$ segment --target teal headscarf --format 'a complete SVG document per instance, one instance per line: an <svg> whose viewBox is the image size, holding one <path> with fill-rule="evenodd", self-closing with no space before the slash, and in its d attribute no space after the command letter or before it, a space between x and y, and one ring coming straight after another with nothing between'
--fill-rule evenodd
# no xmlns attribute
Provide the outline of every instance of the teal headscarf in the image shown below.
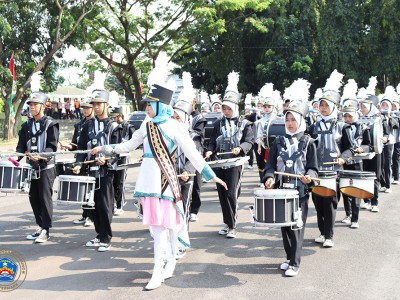
<svg viewBox="0 0 400 300"><path fill-rule="evenodd" d="M172 106L164 104L164 103L161 102L152 101L148 102L150 103L155 114L156 114L152 121L157 124L157 123L161 123L171 118L174 113Z"/></svg>

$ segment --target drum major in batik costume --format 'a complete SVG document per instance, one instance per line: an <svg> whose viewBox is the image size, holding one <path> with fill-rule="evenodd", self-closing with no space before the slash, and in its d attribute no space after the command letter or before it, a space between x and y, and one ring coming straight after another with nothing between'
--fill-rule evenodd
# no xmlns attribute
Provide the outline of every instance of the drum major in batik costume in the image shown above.
<svg viewBox="0 0 400 300"><path fill-rule="evenodd" d="M217 120L214 124L214 129L212 133L208 147L208 153L212 152L213 154L222 153L230 153L225 155L220 155L222 159L231 158L237 156L244 156L252 149L253 143L253 138L252 123L242 117L239 117L239 109L238 105L240 98L237 88L239 77L239 73L231 72L228 76L228 85L224 95L222 104L224 116L221 120ZM226 168L225 167L214 169L217 176L227 183L228 191L219 185L217 186L225 227L219 231L219 234L224 235L229 238L236 238L237 216L237 201L240 194L241 182L241 178L243 170L243 166L234 166L236 167ZM231 152L235 149L240 149L239 154L236 155Z"/></svg>
<svg viewBox="0 0 400 300"><path fill-rule="evenodd" d="M338 164L323 164L326 163L333 163L341 156L341 139L344 123L337 120L337 105L340 100L340 95L338 91L342 83L343 74L334 70L328 79L324 88L322 97L319 100L319 109L321 116L321 120L310 126L309 132L312 138L316 139L317 147L317 154L319 171L336 171L342 169ZM333 242L334 226L336 215L336 211L338 203L338 196L326 197L322 197L313 193L312 197L317 213L318 227L321 235L315 239L315 242L321 243L326 247L333 247Z"/></svg>

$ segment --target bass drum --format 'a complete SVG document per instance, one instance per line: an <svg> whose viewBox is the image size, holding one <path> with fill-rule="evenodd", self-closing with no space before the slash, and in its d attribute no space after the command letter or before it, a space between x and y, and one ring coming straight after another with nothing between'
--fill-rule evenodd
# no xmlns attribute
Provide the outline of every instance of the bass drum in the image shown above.
<svg viewBox="0 0 400 300"><path fill-rule="evenodd" d="M214 123L223 116L222 115L221 113L215 113L211 112L206 114L205 113L204 117L206 120L205 130L204 135L204 147L207 148L210 138L214 129Z"/></svg>
<svg viewBox="0 0 400 300"><path fill-rule="evenodd" d="M383 138L383 128L382 121L381 117L360 117L359 119L359 123L364 124L365 124L369 127L371 135L373 146L374 152L381 154L383 151L383 143L381 139L382 136Z"/></svg>
<svg viewBox="0 0 400 300"><path fill-rule="evenodd" d="M277 136L284 136L285 134L285 122L284 117L276 117L269 120L268 120L264 126L263 135L263 141L266 148L266 149L270 149L272 145L272 144Z"/></svg>

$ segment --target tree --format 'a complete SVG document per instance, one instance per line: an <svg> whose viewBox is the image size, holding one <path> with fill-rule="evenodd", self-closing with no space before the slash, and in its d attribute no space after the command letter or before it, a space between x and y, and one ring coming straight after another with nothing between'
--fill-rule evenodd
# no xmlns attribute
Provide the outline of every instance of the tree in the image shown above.
<svg viewBox="0 0 400 300"><path fill-rule="evenodd" d="M45 71L50 67L49 71L45 76L54 76L55 69L50 66L54 63L53 59L56 54L67 42L76 31L81 22L87 15L93 11L98 0L66 0L44 1L34 2L23 0L13 3L1 4L0 9L1 15L11 16L7 19L8 24L12 30L8 31L6 35L1 37L0 45L6 45L9 51L0 54L11 54L11 48L15 50L16 61L20 63L24 63L24 68L25 74L17 74L24 79L18 82L19 88L11 103L7 102L5 106L5 118L4 138L7 139L17 136L17 124L19 123L20 115L23 105L27 96L26 92L29 86L32 74L39 71ZM11 115L11 106L17 106L15 118ZM4 66L5 55L2 55L2 65ZM5 97L10 98L10 89ZM25 51L28 55L24 55Z"/></svg>

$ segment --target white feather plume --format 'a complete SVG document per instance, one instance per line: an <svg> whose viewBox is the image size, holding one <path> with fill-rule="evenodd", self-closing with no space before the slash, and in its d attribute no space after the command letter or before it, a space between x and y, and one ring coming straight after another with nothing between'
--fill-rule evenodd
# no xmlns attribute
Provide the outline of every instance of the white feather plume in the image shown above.
<svg viewBox="0 0 400 300"><path fill-rule="evenodd" d="M263 98L269 97L273 98L273 83L266 83L260 90L258 94L259 97L265 97Z"/></svg>
<svg viewBox="0 0 400 300"><path fill-rule="evenodd" d="M314 96L314 100L319 100L323 95L323 93L322 88L318 88L315 93Z"/></svg>
<svg viewBox="0 0 400 300"><path fill-rule="evenodd" d="M149 87L155 84L165 87L168 75L168 58L165 52L160 52L155 62L155 66L152 70L148 76L148 80L147 82Z"/></svg>
<svg viewBox="0 0 400 300"><path fill-rule="evenodd" d="M238 91L239 73L234 71L233 71L228 74L228 84L226 90L227 91L233 91L238 92Z"/></svg>
<svg viewBox="0 0 400 300"><path fill-rule="evenodd" d="M377 83L377 77L375 76L371 76L369 80L369 83L367 89L366 87L367 94L371 95L375 95L375 91Z"/></svg>
<svg viewBox="0 0 400 300"><path fill-rule="evenodd" d="M247 95L246 93L245 101L245 105L251 105L252 99L252 94L248 93Z"/></svg>
<svg viewBox="0 0 400 300"><path fill-rule="evenodd" d="M115 108L115 107L119 107L119 97L118 93L114 90L109 93L109 106Z"/></svg>
<svg viewBox="0 0 400 300"><path fill-rule="evenodd" d="M335 69L331 74L329 78L327 79L326 84L324 88L324 91L330 90L338 92L343 83L342 82L344 75L340 73Z"/></svg>
<svg viewBox="0 0 400 300"><path fill-rule="evenodd" d="M190 102L195 98L195 92L193 88L192 81L192 77L190 73L188 72L184 72L183 71L182 76L183 87L178 97L178 100L184 100Z"/></svg>
<svg viewBox="0 0 400 300"><path fill-rule="evenodd" d="M356 81L353 79L349 79L346 85L344 86L343 91L342 100L349 99L357 99L357 93L358 87Z"/></svg>
<svg viewBox="0 0 400 300"><path fill-rule="evenodd" d="M30 85L31 89L31 92L39 92L41 87L42 72L40 71L33 73L31 79Z"/></svg>
<svg viewBox="0 0 400 300"><path fill-rule="evenodd" d="M290 88L291 94L291 96L290 100L299 100L303 102L308 102L309 96L309 89L311 85L307 80L300 78L293 82Z"/></svg>
<svg viewBox="0 0 400 300"><path fill-rule="evenodd" d="M396 92L396 91L394 87L389 85L389 86L386 87L384 94L384 98L393 101L398 101L399 97L399 96Z"/></svg>
<svg viewBox="0 0 400 300"><path fill-rule="evenodd" d="M285 89L283 96L284 100L290 100L291 98L291 88L290 86L286 88Z"/></svg>
<svg viewBox="0 0 400 300"><path fill-rule="evenodd" d="M400 95L400 83L398 84L396 89L398 94Z"/></svg>
<svg viewBox="0 0 400 300"><path fill-rule="evenodd" d="M210 104L210 99L208 93L204 91L201 91L200 96L201 104Z"/></svg>
<svg viewBox="0 0 400 300"><path fill-rule="evenodd" d="M360 88L358 92L357 97L358 101L366 99L367 95L367 90L364 88Z"/></svg>
<svg viewBox="0 0 400 300"><path fill-rule="evenodd" d="M220 94L215 94L217 93L210 95L211 103L215 103L217 102L221 103Z"/></svg>

